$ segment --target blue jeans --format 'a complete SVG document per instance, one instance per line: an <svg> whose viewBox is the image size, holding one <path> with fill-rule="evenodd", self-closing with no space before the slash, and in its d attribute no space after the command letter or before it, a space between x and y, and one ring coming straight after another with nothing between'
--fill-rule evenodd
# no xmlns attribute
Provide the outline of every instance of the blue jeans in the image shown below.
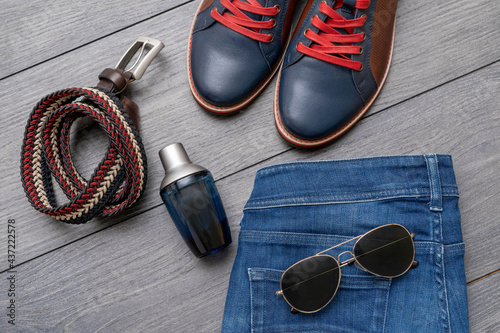
<svg viewBox="0 0 500 333"><path fill-rule="evenodd" d="M468 332L468 315L464 261L464 246L462 238L458 205L458 193L450 155L419 155L415 156L391 156L344 160L309 162L296 162L266 167L257 172L253 192L245 207L239 236L238 251L231 274L222 327L223 332ZM339 289L333 300L321 311L311 314L292 314L289 306L281 296L275 294L280 288L279 279L286 268L300 260L386 223L398 223L406 227L414 236L416 259L420 265L393 279L377 277L360 269L354 265L342 267L342 276ZM354 241L328 252L335 257L343 251L352 250ZM350 259L347 255L341 260Z"/></svg>

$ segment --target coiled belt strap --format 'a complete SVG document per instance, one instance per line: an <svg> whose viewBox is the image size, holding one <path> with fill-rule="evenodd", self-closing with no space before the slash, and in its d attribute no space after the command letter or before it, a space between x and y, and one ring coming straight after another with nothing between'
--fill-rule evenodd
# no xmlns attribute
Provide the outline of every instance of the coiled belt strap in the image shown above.
<svg viewBox="0 0 500 333"><path fill-rule="evenodd" d="M97 215L114 215L135 203L144 191L147 177L147 162L144 147L136 128L118 99L109 89L97 88L71 88L58 91L45 97L34 107L27 124L22 150L21 171L22 183L28 198L34 208L63 222L74 224L84 223ZM109 137L110 145L103 159L87 181L77 171L71 159L69 144L70 128L75 120L85 116L91 117ZM69 200L66 204L57 207L50 175L54 177Z"/></svg>

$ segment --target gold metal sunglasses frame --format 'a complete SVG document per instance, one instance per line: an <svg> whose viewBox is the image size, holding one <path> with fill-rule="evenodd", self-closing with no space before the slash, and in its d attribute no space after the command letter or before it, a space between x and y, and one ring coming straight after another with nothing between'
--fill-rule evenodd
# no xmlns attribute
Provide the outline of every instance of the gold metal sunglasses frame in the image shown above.
<svg viewBox="0 0 500 333"><path fill-rule="evenodd" d="M293 307L283 294L283 290L276 291L276 295L282 295L286 302L292 307L290 312L295 313L299 312L304 313L314 313L319 311L328 305L335 296L340 284L342 274L341 267L355 263L356 263L365 271L376 276L386 278L394 278L405 274L409 269L419 264L415 260L415 246L413 241L414 233L410 233L405 227L399 224L394 223L390 224L387 224L374 228L363 234L352 238L329 248L317 253L314 255L303 259L288 267L282 275L280 279L280 288L284 276L288 270L302 262L319 256L331 257L337 264L339 271L339 277L336 289L331 298L319 309L311 311L305 311L299 310ZM364 267L357 259L353 252L359 240L368 234L376 230L389 226L397 226L404 229L412 239L412 246L413 250L411 263L405 271L395 276L385 276L374 273ZM356 243L353 246L353 250L341 252L336 258L330 255L322 254L357 239ZM394 241L390 243L362 254L365 255L374 251L393 244L407 238L405 237ZM343 262L340 261L340 257L346 253L350 253L353 257ZM315 276L298 283L299 284L308 281L308 280L318 276ZM326 272L320 273L325 274Z"/></svg>

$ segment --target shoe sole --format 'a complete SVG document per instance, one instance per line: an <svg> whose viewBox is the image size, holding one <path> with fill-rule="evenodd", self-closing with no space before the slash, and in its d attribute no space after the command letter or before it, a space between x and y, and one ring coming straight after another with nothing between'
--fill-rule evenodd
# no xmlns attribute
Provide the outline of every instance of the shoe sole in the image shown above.
<svg viewBox="0 0 500 333"><path fill-rule="evenodd" d="M189 85L192 95L199 104L208 111L219 115L223 114L228 115L236 113L255 99L269 83L280 67L285 55L288 44L291 40L290 35L286 44L281 58L274 67L268 77L266 77L265 81L259 85L257 89L248 97L238 104L223 107L214 105L203 99L196 89L193 81L190 62L191 56L192 35L197 17L203 4L202 0L197 10L196 15L192 23L189 36L189 40L187 54L187 68Z"/></svg>
<svg viewBox="0 0 500 333"><path fill-rule="evenodd" d="M318 147L329 143L348 131L357 121L359 121L371 106L378 96L385 83L388 74L392 59L394 45L396 20L395 18L394 23L393 32L391 44L391 48L386 69L383 76L381 83L374 94L363 108L345 125L333 133L323 138L316 140L305 140L295 136L286 130L285 126L283 124L279 115L279 89L281 74L281 67L279 72L275 92L275 100L274 107L275 123L278 131L283 138L290 144L297 147L308 148Z"/></svg>

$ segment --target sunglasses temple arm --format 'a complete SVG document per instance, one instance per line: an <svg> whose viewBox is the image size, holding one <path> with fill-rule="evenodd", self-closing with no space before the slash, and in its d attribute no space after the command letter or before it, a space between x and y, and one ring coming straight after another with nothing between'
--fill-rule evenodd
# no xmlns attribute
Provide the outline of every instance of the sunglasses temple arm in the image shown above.
<svg viewBox="0 0 500 333"><path fill-rule="evenodd" d="M363 236L364 235L360 235L345 241L341 243L329 248L317 253L316 255L318 255L329 251L335 248L345 244L359 238Z"/></svg>

